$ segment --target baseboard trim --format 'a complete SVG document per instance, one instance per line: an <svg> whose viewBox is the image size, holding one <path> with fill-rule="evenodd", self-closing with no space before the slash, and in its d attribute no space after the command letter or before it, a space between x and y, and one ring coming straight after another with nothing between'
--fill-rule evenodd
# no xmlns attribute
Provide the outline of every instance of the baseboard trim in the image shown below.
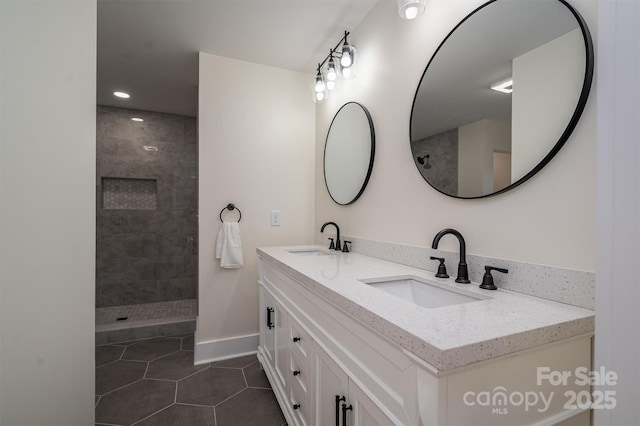
<svg viewBox="0 0 640 426"><path fill-rule="evenodd" d="M197 338L197 330L194 348L194 362L196 365L249 355L257 353L259 341L259 333L254 334L229 338L199 342Z"/></svg>

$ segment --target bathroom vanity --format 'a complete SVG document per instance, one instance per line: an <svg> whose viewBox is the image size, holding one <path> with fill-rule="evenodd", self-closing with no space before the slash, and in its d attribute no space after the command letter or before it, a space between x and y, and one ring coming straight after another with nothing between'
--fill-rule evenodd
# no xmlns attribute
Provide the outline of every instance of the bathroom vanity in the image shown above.
<svg viewBox="0 0 640 426"><path fill-rule="evenodd" d="M290 425L489 425L544 424L582 425L590 423L590 385L583 380L584 372L591 370L591 348L594 325L593 311L504 290L488 291L479 289L477 284L456 284L453 278L435 278L431 272L354 253L340 253L316 246L259 248L260 326L259 358L287 420Z"/></svg>

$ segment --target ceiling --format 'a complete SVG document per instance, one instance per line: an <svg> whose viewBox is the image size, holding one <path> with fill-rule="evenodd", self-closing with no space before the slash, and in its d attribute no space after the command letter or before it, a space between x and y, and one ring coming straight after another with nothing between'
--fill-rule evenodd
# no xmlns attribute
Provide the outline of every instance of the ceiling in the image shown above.
<svg viewBox="0 0 640 426"><path fill-rule="evenodd" d="M197 114L198 51L313 74L317 65L344 34L357 26L378 0L98 0L97 104L193 116ZM111 95L116 89L131 93L131 98L123 100Z"/></svg>

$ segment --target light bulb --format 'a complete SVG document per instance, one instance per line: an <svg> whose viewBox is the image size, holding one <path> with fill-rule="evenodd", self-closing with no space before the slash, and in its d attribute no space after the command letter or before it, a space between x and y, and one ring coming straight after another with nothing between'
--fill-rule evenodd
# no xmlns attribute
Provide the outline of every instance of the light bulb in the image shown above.
<svg viewBox="0 0 640 426"><path fill-rule="evenodd" d="M344 46L346 47L343 47L343 52L340 61L342 67L346 68L351 66L352 64L352 59L348 46Z"/></svg>
<svg viewBox="0 0 640 426"><path fill-rule="evenodd" d="M320 91L322 92L315 92L314 97L315 102L320 103L318 102L322 102L326 99L326 95L324 91Z"/></svg>
<svg viewBox="0 0 640 426"><path fill-rule="evenodd" d="M325 90L326 86L321 74L319 72L318 75L316 77L315 85L314 87L316 92L322 92Z"/></svg>
<svg viewBox="0 0 640 426"><path fill-rule="evenodd" d="M326 86L328 90L333 90L336 86L336 81L334 80L329 80L326 82Z"/></svg>
<svg viewBox="0 0 640 426"><path fill-rule="evenodd" d="M415 6L408 6L404 11L404 15L405 19L413 19L417 17L419 9Z"/></svg>
<svg viewBox="0 0 640 426"><path fill-rule="evenodd" d="M335 63L332 57L331 57L329 61L326 76L328 82L335 81L337 77L337 71L336 73Z"/></svg>
<svg viewBox="0 0 640 426"><path fill-rule="evenodd" d="M348 68L343 68L341 69L342 77L345 79L352 79L355 75L354 67L346 67Z"/></svg>

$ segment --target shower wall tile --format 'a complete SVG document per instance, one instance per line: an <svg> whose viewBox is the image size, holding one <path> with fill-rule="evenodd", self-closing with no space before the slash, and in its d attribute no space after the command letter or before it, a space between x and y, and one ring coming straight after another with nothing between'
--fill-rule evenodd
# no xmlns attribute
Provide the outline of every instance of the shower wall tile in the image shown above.
<svg viewBox="0 0 640 426"><path fill-rule="evenodd" d="M156 269L156 263L155 258L151 257L142 257L138 258L130 258L130 273L131 279L144 281L145 280L152 280L157 278Z"/></svg>
<svg viewBox="0 0 640 426"><path fill-rule="evenodd" d="M176 278L178 279L164 280L160 280L158 288L160 293L159 296L164 300L172 300L193 299L197 297L196 286L196 278Z"/></svg>
<svg viewBox="0 0 640 426"><path fill-rule="evenodd" d="M117 234L115 235L105 235L100 237L101 247L101 254L103 259L114 258L129 258L137 256L142 252L142 245L139 236L134 234Z"/></svg>
<svg viewBox="0 0 640 426"><path fill-rule="evenodd" d="M185 277L193 278L197 277L198 269L198 259L197 255L191 255L185 256L184 273Z"/></svg>
<svg viewBox="0 0 640 426"><path fill-rule="evenodd" d="M97 285L112 283L119 283L130 279L130 270L129 259L124 258L108 259L97 258L96 265Z"/></svg>
<svg viewBox="0 0 640 426"><path fill-rule="evenodd" d="M102 210L99 206L97 222L99 229L97 231L103 235L108 235L121 234L130 232L129 225L129 221L126 212L122 211L106 210Z"/></svg>
<svg viewBox="0 0 640 426"><path fill-rule="evenodd" d="M162 256L181 256L186 254L187 248L187 243L188 237L180 234L179 235L173 234L163 234L160 236L159 247L159 254Z"/></svg>
<svg viewBox="0 0 640 426"><path fill-rule="evenodd" d="M97 106L97 222L96 303L98 307L194 298L197 291L197 173L197 124L195 118L159 113ZM155 179L157 189L157 205L155 210L103 210L101 195L102 177L137 179ZM130 121L133 116L142 117L145 121L141 123ZM144 145L157 147L158 151L145 151Z"/></svg>
<svg viewBox="0 0 640 426"><path fill-rule="evenodd" d="M155 267L157 274L159 278L171 279L175 278L186 277L185 270L185 256L160 256L155 259Z"/></svg>

